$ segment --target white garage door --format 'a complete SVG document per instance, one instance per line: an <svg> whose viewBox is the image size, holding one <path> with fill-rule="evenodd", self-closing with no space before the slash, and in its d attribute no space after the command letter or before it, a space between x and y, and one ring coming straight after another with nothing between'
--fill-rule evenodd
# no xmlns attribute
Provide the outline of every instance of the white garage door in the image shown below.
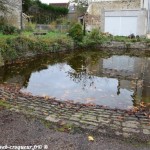
<svg viewBox="0 0 150 150"><path fill-rule="evenodd" d="M119 16L115 17L117 16L108 16L110 17L105 17L105 32L108 32L112 34L112 35L116 35L127 36L133 33L135 35L137 35L137 17L132 17L124 16L126 17Z"/></svg>

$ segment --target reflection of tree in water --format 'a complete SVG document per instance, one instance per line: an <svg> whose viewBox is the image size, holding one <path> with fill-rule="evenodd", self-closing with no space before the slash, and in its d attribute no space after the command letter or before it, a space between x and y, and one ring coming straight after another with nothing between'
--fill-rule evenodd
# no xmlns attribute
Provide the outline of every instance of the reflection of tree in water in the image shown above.
<svg viewBox="0 0 150 150"><path fill-rule="evenodd" d="M79 56L74 56L70 59L68 60L68 64L69 64L71 68L72 68L77 72L82 70L80 69L82 69L84 65L85 68L87 64L86 63L86 58L83 56L77 55Z"/></svg>
<svg viewBox="0 0 150 150"><path fill-rule="evenodd" d="M72 57L68 62L68 63L73 70L67 72L69 77L76 83L81 83L82 85L82 89L85 89L90 87L94 87L94 76L92 76L88 70L88 64L92 62L90 60L87 56L87 58L83 56L77 55L79 56Z"/></svg>
<svg viewBox="0 0 150 150"><path fill-rule="evenodd" d="M43 57L38 57L32 60L32 59L28 61L27 59L26 62L23 62L19 64L7 65L0 67L0 83L11 81L11 83L18 83L23 86L26 87L28 86L28 84L30 77L33 72L38 72L42 70L47 69L48 64L49 65L52 65L59 62L63 62L64 54L56 54L52 55ZM21 80L18 80L19 79Z"/></svg>
<svg viewBox="0 0 150 150"><path fill-rule="evenodd" d="M67 72L69 77L71 78L69 79L71 79L76 83L81 83L82 85L82 89L86 89L90 87L94 87L94 76L91 75L86 72L86 70L81 70L80 72L76 72L70 71Z"/></svg>

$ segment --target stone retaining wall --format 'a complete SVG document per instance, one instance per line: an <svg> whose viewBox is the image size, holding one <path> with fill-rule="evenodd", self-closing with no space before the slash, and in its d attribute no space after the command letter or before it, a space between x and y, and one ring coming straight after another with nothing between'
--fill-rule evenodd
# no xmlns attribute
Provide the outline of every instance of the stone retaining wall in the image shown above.
<svg viewBox="0 0 150 150"><path fill-rule="evenodd" d="M7 11L4 13L0 11L0 16L4 16L5 19L7 23L12 25L20 29L21 29L21 23L22 7L22 0L7 0L5 1L6 5Z"/></svg>
<svg viewBox="0 0 150 150"><path fill-rule="evenodd" d="M150 50L150 44L146 43L138 42L133 43L127 42L121 42L111 41L113 42L108 42L101 45L100 47L105 48L111 48L126 49L131 49L146 50Z"/></svg>
<svg viewBox="0 0 150 150"><path fill-rule="evenodd" d="M136 42L132 43L128 42L121 42L111 41L113 42L109 42L102 44L94 44L96 45L91 47L96 48L101 50L112 51L116 51L118 53L122 50L130 50L131 53L134 53L136 49L137 54L139 51L140 53L138 54L143 54L149 52L150 50L150 43ZM17 57L17 58L12 61L14 62L7 60L5 60L1 57L1 53L0 56L0 66L3 66L6 62L7 61L8 65L10 63L16 62L17 64L17 60L21 59L24 60L32 58L37 56L38 55L46 55L50 53L63 52L70 51L68 50L73 50L81 48L81 47L77 46L75 46L72 42L72 46L70 48L63 46L57 47L57 45L54 45L50 47L49 46L50 50L48 51L42 52L36 53L38 52L29 52L23 53L23 56ZM83 48L91 48L88 46L89 47L84 46L86 47L82 47Z"/></svg>

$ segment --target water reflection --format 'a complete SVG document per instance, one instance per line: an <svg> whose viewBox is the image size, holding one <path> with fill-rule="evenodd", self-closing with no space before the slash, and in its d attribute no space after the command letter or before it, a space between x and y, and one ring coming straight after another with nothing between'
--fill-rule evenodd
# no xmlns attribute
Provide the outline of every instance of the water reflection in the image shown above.
<svg viewBox="0 0 150 150"><path fill-rule="evenodd" d="M103 53L92 51L85 52L66 54L58 54L52 55L44 58L39 58L28 63L23 64L20 66L6 66L0 69L0 81L4 82L20 84L23 92L30 92L34 95L51 96L56 97L62 100L73 100L74 102L89 103L93 103L101 105L106 105L112 108L128 109L142 101L149 103L150 101L150 78L149 74L150 68L150 57L132 57L124 55L119 56L117 55L108 55Z"/></svg>

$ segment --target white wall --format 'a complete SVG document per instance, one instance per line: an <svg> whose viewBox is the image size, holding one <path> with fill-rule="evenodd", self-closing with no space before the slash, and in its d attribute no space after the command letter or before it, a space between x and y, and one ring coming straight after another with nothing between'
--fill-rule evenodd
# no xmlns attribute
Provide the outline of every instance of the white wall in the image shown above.
<svg viewBox="0 0 150 150"><path fill-rule="evenodd" d="M148 11L148 1L150 0L143 0L143 4L142 8L146 8Z"/></svg>
<svg viewBox="0 0 150 150"><path fill-rule="evenodd" d="M113 35L119 35L128 36L132 34L137 35L137 17L125 17L120 16L116 17L105 17L105 32L108 32L112 34Z"/></svg>
<svg viewBox="0 0 150 150"><path fill-rule="evenodd" d="M104 12L104 32L108 32L112 34L112 35L127 36L128 36L133 33L135 35L146 35L147 31L147 11L145 10L109 10Z"/></svg>

